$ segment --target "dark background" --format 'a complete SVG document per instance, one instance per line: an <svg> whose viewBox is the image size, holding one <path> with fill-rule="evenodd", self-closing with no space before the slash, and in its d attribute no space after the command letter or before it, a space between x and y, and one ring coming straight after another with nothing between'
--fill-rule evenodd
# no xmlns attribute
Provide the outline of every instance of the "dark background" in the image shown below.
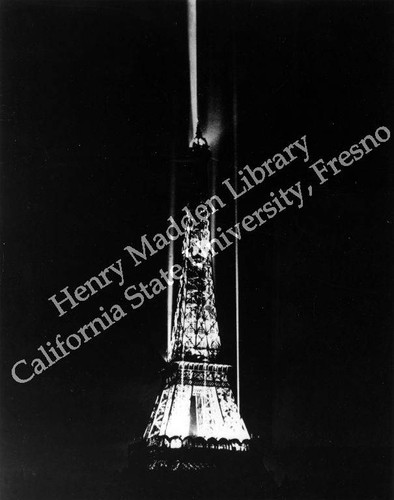
<svg viewBox="0 0 394 500"><path fill-rule="evenodd" d="M73 289L118 259L131 263L122 248L166 228L170 207L170 158L183 152L188 143L190 107L186 11L185 1L154 1L2 1L1 33L2 89L2 332L1 415L3 486L5 497L14 498L40 498L87 498L125 466L128 441L144 432L159 386L166 339L166 293L133 312L117 285L110 286L60 319L47 298L68 285ZM240 286L242 414L250 432L262 439L265 463L279 485L286 479L314 485L310 498L390 498L392 391L392 182L391 163L392 139L315 191L302 210L290 208L240 242ZM306 133L311 160L330 159L382 125L392 129L392 8L389 2L304 2L294 1L200 2L198 16L200 118L209 138L215 121L221 137L212 147L219 181L233 174L233 91L238 95L238 166L257 165ZM17 384L11 377L11 368L19 359L33 360L37 347L61 333L64 339L97 316L99 306L107 307L121 302L128 316L27 384ZM235 310L233 248L216 258L216 297L224 357L234 363ZM312 176L300 159L239 200L240 217L259 208L271 192ZM167 251L162 251L138 268L128 267L126 285L148 282L167 266ZM232 204L219 213L217 223L223 227L234 224Z"/></svg>

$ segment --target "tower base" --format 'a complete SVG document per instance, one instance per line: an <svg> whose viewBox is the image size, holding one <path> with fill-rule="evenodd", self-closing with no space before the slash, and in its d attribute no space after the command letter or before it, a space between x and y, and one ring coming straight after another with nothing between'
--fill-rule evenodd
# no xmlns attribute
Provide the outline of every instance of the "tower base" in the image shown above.
<svg viewBox="0 0 394 500"><path fill-rule="evenodd" d="M172 448L203 448L231 450L247 450L250 437L235 401L228 379L229 365L204 362L177 361L170 363L164 381L163 388L155 403L144 437L149 446L154 446Z"/></svg>
<svg viewBox="0 0 394 500"><path fill-rule="evenodd" d="M171 498L173 500L183 499L204 500L238 499L243 498L249 500L275 497L276 485L265 469L261 455L252 449L244 452L240 452L222 449L196 448L184 448L173 449L165 447L150 447L142 440L130 445L128 468L124 476L124 487L128 489L129 498L148 500Z"/></svg>

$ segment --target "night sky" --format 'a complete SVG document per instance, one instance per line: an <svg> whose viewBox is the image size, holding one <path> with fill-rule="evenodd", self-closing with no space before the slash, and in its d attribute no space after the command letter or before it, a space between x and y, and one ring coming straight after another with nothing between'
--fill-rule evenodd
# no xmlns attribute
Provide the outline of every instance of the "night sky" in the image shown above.
<svg viewBox="0 0 394 500"><path fill-rule="evenodd" d="M75 288L120 258L127 264L126 285L148 282L168 266L166 249L136 268L123 249L127 245L137 246L141 235L165 231L170 210L170 159L183 154L188 145L190 109L186 3L182 1L8 0L2 3L1 71L2 75L2 176L1 181L2 265L1 392L2 462L6 481L13 481L20 473L50 476L55 494L69 476L81 474L93 480L125 466L128 441L144 431L159 387L166 342L167 300L165 292L133 312L118 285L111 285L61 318L48 298L66 286ZM320 187L307 165L321 158L328 160L383 125L393 131L392 4L384 1L257 1L200 2L198 14L199 107L202 130L218 137L212 147L218 182L218 194L231 200L220 182L233 175L234 147L233 94L237 95L237 151L239 167L257 166L306 133L311 158L308 164L299 159L238 200L240 217L254 211L275 192L300 180L317 186L301 210L291 207L240 241L241 411L249 431L264 440L268 455L276 456L276 470L302 475L308 465L293 464L284 450L326 449L387 450L391 446L392 370L392 180L391 163L393 138ZM114 303L121 304L128 316L27 384L17 384L11 377L11 367L20 359L32 360L43 343L72 334ZM215 258L216 300L224 359L234 364L235 333L234 252L233 246ZM217 223L225 228L233 225L234 205L230 203L218 213ZM180 241L176 244L176 262L180 263Z"/></svg>

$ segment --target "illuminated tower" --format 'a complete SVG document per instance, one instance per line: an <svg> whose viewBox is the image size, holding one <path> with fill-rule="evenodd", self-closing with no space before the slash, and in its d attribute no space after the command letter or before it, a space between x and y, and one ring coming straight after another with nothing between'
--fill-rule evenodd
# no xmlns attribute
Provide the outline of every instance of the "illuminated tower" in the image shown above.
<svg viewBox="0 0 394 500"><path fill-rule="evenodd" d="M158 448L198 448L243 451L248 449L250 436L241 417L228 381L228 372L230 365L216 363L220 347L220 341L215 302L212 266L212 257L211 240L208 216L202 220L188 220L183 243L183 272L179 287L176 310L169 348L168 358L169 364L164 377L163 386L154 406L150 420L144 434L144 440L149 447ZM190 149L190 163L196 175L202 177L209 160L209 151L208 146L198 126L197 133ZM194 184L194 203L202 202L204 190L197 180Z"/></svg>

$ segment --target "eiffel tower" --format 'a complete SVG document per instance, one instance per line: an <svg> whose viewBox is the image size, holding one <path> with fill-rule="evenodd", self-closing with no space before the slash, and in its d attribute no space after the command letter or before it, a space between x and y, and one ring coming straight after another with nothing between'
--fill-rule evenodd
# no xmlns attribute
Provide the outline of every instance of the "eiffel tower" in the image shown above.
<svg viewBox="0 0 394 500"><path fill-rule="evenodd" d="M229 365L216 362L221 344L215 304L214 285L213 281L211 240L208 215L197 221L189 217L185 231L182 254L183 258L183 273L181 277L173 326L169 347L168 359L169 363L164 377L162 389L156 400L151 416L143 437L147 447L158 448L196 448L239 451L248 451L250 437L238 408L228 380ZM197 132L189 151L189 167L193 164L195 181L193 185L194 197L197 202L202 202L204 190L198 177L202 178L210 156L209 147L198 126Z"/></svg>

